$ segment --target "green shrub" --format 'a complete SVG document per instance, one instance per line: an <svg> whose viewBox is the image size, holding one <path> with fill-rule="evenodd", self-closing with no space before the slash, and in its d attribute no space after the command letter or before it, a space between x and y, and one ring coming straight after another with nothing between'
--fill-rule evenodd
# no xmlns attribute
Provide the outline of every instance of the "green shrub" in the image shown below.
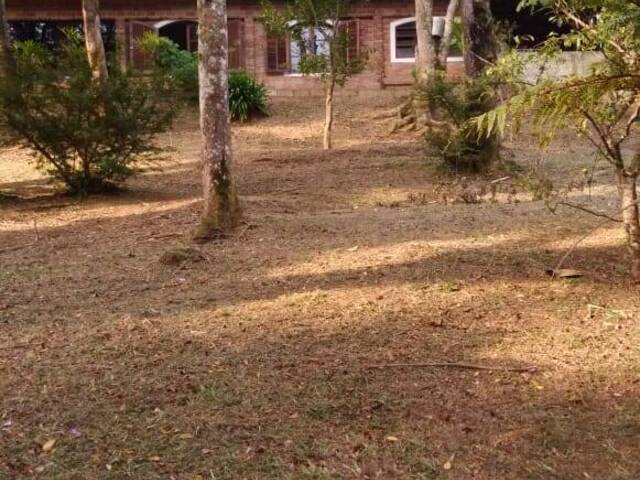
<svg viewBox="0 0 640 480"><path fill-rule="evenodd" d="M256 116L268 116L268 96L266 87L244 71L232 71L229 75L229 99L230 115L233 120L245 121Z"/></svg>
<svg viewBox="0 0 640 480"><path fill-rule="evenodd" d="M472 119L487 111L487 103L493 102L500 85L487 76L462 80L448 79L444 72L437 72L426 85L422 86L418 94L431 109L434 118L425 135L425 140L428 152L441 158L443 166L451 170L479 173L486 170L495 157L499 144L494 136L480 135Z"/></svg>
<svg viewBox="0 0 640 480"><path fill-rule="evenodd" d="M190 102L197 102L199 97L198 64L197 54L183 50L176 44L166 37L161 37L154 33L147 33L143 38L142 43L142 47L152 59L155 69L156 68L172 79L177 91L176 93L184 99Z"/></svg>
<svg viewBox="0 0 640 480"><path fill-rule="evenodd" d="M113 187L133 174L142 162L157 159L160 151L154 142L156 135L168 129L174 117L175 109L167 92L172 88L160 74L141 78L112 69L108 81L101 85L92 80L84 45L78 36L69 33L60 51L54 55L40 44L33 42L17 43L15 50L17 73L15 78L4 80L0 85L0 122L9 141L33 152L38 167L65 184L70 192L83 195Z"/></svg>
<svg viewBox="0 0 640 480"><path fill-rule="evenodd" d="M168 39L149 32L142 40L143 47L153 60L155 67L161 71L174 82L179 96L190 102L198 102L198 62L197 55L180 49L178 45ZM247 73L241 70L229 72L229 103L231 119L243 122L255 116L268 116L268 97L266 87Z"/></svg>

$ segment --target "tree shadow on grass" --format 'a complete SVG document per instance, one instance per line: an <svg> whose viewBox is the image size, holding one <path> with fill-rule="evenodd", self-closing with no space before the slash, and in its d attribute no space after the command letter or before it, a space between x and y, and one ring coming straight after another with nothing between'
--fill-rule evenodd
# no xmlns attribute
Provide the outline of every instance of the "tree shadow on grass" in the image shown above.
<svg viewBox="0 0 640 480"><path fill-rule="evenodd" d="M129 318L95 328L51 334L53 343L8 351L14 369L6 379L2 414L12 422L0 439L3 471L20 479L42 467L49 478L116 478L134 473L139 478L191 478L196 475L227 479L273 479L336 478L403 479L446 478L488 480L497 478L572 479L583 477L632 480L640 473L637 438L639 432L636 373L623 364L615 374L593 363L575 371L542 362L538 374L431 368L367 368L371 364L449 360L497 366L528 366L528 355L501 352L498 347L514 334L487 329L473 332L461 329L445 330L407 317L388 322L391 311L382 311L376 316L363 315L346 323L329 323L282 329L272 322L260 327L228 319L207 331L194 319L168 316L144 321ZM58 440L54 453L42 453L37 444L51 438ZM308 314L322 317L322 307ZM82 435L69 434L71 427Z"/></svg>

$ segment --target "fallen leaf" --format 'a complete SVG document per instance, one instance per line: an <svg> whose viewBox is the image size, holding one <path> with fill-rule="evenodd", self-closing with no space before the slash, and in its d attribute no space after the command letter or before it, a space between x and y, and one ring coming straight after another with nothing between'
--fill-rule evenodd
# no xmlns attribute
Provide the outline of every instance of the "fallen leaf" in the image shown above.
<svg viewBox="0 0 640 480"><path fill-rule="evenodd" d="M56 440L54 439L50 439L42 445L42 449L44 452L48 452L52 451L56 443Z"/></svg>
<svg viewBox="0 0 640 480"><path fill-rule="evenodd" d="M446 470L451 470L452 468L452 464L455 457L455 454L453 454L447 461L443 466L443 469Z"/></svg>

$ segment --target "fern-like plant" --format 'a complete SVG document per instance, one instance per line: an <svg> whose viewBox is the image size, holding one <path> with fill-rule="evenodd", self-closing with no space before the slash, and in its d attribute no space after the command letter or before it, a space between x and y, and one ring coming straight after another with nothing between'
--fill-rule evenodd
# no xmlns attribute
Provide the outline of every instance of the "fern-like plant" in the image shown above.
<svg viewBox="0 0 640 480"><path fill-rule="evenodd" d="M508 120L518 130L524 119L532 119L533 124L539 131L542 147L546 146L556 133L569 127L590 143L597 158L608 163L616 175L621 205L615 214L594 213L622 224L626 233L633 280L640 283L640 216L637 183L640 172L640 75L640 0L522 0L521 7L546 8L558 22L569 27L571 31L564 35L549 37L533 58L542 62L560 55L563 48L570 47L582 52L594 52L600 55L601 61L595 64L587 75L566 77L558 79L548 78L527 86L509 100L490 112L480 116L474 121L479 131L488 136L500 131ZM522 65L513 54L503 59L503 64ZM514 84L518 83L523 74L515 69Z"/></svg>

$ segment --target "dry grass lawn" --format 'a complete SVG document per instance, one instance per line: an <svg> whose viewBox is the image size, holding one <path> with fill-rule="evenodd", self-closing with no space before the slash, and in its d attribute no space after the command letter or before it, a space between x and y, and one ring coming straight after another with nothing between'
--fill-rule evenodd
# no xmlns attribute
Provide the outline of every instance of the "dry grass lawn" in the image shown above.
<svg viewBox="0 0 640 480"><path fill-rule="evenodd" d="M640 290L628 282L622 235L617 225L603 225L575 248L565 265L585 272L584 278L551 281L544 272L601 220L566 209L554 215L527 193L504 186L494 200L471 204L456 201L456 187L427 164L414 134L387 135L387 124L374 116L389 103L381 97L375 105L341 105L336 124L336 150L320 151L321 102L277 103L273 118L235 128L236 174L244 206L244 223L230 238L203 246L172 266L159 262L162 256L187 246L199 213L198 135L196 118L188 117L163 141L176 147L164 171L147 173L130 182L128 192L81 201L53 193L18 151L5 150L0 157L0 190L16 195L0 200L0 479L276 479L637 480L640 476ZM567 136L546 156L551 173L559 178L589 160L589 149ZM590 193L597 206L615 211L615 192L604 170ZM460 362L499 368L538 368L534 371L479 370L433 366L396 366L426 362ZM510 147L515 161L524 165L540 155L527 137Z"/></svg>

